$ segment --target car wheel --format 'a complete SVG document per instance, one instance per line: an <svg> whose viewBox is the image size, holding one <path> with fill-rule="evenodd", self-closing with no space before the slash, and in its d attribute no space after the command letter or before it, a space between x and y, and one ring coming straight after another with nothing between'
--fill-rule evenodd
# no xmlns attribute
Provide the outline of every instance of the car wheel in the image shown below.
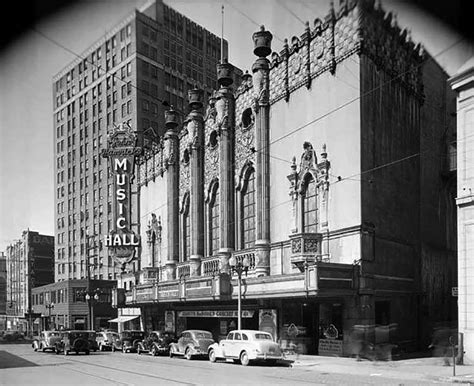
<svg viewBox="0 0 474 386"><path fill-rule="evenodd" d="M191 349L189 348L187 348L185 352L185 357L187 360L191 360L192 358Z"/></svg>
<svg viewBox="0 0 474 386"><path fill-rule="evenodd" d="M174 357L174 348L172 347L170 347L169 353L169 357L172 358Z"/></svg>
<svg viewBox="0 0 474 386"><path fill-rule="evenodd" d="M103 346L101 343L99 346L99 351L102 351L100 352L104 351Z"/></svg>
<svg viewBox="0 0 474 386"><path fill-rule="evenodd" d="M58 347L56 347L55 350L56 355L59 355L60 353L60 351Z"/></svg>
<svg viewBox="0 0 474 386"><path fill-rule="evenodd" d="M56 353L56 349L54 346L52 349L53 354L54 353Z"/></svg>
<svg viewBox="0 0 474 386"><path fill-rule="evenodd" d="M151 354L154 356L157 356L158 354L158 352L155 346L153 346L151 350Z"/></svg>
<svg viewBox="0 0 474 386"><path fill-rule="evenodd" d="M112 352L115 352L116 350L116 348L114 344L111 349Z"/></svg>
<svg viewBox="0 0 474 386"><path fill-rule="evenodd" d="M64 354L66 357L69 353L68 350L64 349Z"/></svg>
<svg viewBox="0 0 474 386"><path fill-rule="evenodd" d="M208 354L210 362L216 362L216 356L215 351L214 349L210 349L209 354Z"/></svg>
<svg viewBox="0 0 474 386"><path fill-rule="evenodd" d="M247 366L248 365L250 361L248 355L246 351L243 351L240 356L240 361L243 366Z"/></svg>
<svg viewBox="0 0 474 386"><path fill-rule="evenodd" d="M141 350L139 346L137 349L137 354L140 355L141 355Z"/></svg>
<svg viewBox="0 0 474 386"><path fill-rule="evenodd" d="M122 350L123 353L127 353L127 351L125 347L123 347Z"/></svg>

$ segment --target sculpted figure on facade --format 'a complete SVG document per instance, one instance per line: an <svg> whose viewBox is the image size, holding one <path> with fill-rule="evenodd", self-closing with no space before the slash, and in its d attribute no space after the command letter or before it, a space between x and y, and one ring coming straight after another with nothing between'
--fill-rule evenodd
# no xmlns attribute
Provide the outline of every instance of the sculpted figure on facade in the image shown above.
<svg viewBox="0 0 474 386"><path fill-rule="evenodd" d="M312 144L309 142L305 141L303 145L303 147L304 151L301 157L300 168L300 174L310 170L315 170L316 164L317 166L317 159L316 152L313 148Z"/></svg>

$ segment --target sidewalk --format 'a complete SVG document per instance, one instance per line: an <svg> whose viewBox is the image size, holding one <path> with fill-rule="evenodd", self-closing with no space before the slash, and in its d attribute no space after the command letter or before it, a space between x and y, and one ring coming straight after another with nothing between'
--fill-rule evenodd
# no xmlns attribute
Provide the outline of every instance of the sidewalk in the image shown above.
<svg viewBox="0 0 474 386"><path fill-rule="evenodd" d="M474 384L474 365L456 365L456 376L453 376L453 367L443 365L443 358L432 357L411 359L392 361L372 361L366 360L358 361L354 358L338 357L331 357L304 355L289 355L286 360L293 361L291 367L305 368L305 369L328 373L350 374L368 376L376 376L396 379L399 380L409 380L414 381L418 380L444 382Z"/></svg>

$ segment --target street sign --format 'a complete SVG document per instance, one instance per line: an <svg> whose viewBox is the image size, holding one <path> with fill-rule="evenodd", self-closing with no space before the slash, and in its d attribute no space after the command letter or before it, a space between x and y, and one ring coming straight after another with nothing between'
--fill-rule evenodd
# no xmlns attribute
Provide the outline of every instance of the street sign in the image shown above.
<svg viewBox="0 0 474 386"><path fill-rule="evenodd" d="M452 295L453 297L457 297L458 295L458 287L452 287Z"/></svg>

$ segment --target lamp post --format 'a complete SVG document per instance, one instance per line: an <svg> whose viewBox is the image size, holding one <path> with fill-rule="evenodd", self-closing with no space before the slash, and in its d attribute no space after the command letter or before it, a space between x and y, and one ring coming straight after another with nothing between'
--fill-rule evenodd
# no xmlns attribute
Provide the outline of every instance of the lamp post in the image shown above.
<svg viewBox="0 0 474 386"><path fill-rule="evenodd" d="M246 256L242 259L237 259L233 255L229 260L229 265L232 271L233 272L237 273L238 279L238 329L241 330L241 319L242 315L241 308L241 295L242 273L246 272L245 273L246 277L249 267L249 261Z"/></svg>
<svg viewBox="0 0 474 386"><path fill-rule="evenodd" d="M99 297L102 292L99 288L92 290L88 288L85 290L76 292L77 296L84 296L85 301L88 303L88 308L89 328L90 330L94 330L94 310L93 303L98 301Z"/></svg>
<svg viewBox="0 0 474 386"><path fill-rule="evenodd" d="M48 304L45 304L45 306L48 310L48 323L47 327L48 331L50 329L51 319L51 309L55 308L54 307L54 302L52 302Z"/></svg>
<svg viewBox="0 0 474 386"><path fill-rule="evenodd" d="M99 299L99 294L101 293L100 289L97 288L97 289L93 291L89 291L85 294L85 298L88 303L89 309L89 326L90 330L94 330L94 308L92 303L95 301L97 302Z"/></svg>

